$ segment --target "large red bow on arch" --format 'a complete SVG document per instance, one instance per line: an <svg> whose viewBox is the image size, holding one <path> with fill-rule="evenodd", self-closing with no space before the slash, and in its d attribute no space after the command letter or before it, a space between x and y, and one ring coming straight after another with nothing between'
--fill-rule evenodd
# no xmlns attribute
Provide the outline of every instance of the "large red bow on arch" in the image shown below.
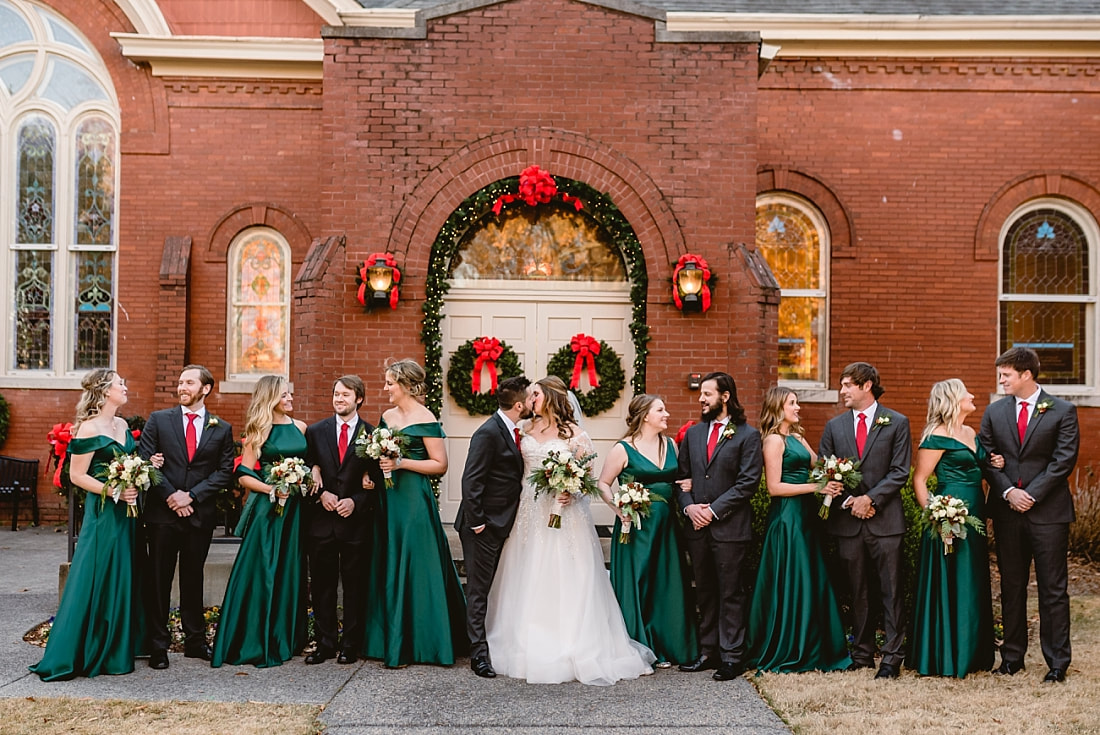
<svg viewBox="0 0 1100 735"><path fill-rule="evenodd" d="M53 479L54 487L62 488L61 473L68 446L72 438L72 422L56 423L49 432L47 437L52 449L52 457L56 462L57 467Z"/></svg>
<svg viewBox="0 0 1100 735"><path fill-rule="evenodd" d="M392 309L396 309L399 298L399 292L398 285L401 279L401 271L397 267L394 256L389 253L373 253L360 265L358 274L360 283L357 293L357 299L361 306L367 306L366 291L369 286L368 279L368 269L376 264L377 260L382 260L388 266L393 267L393 284L389 293L389 304Z"/></svg>
<svg viewBox="0 0 1100 735"><path fill-rule="evenodd" d="M497 198L492 207L494 214L499 216L503 206L517 200L521 200L530 206L547 203L556 197L559 193L553 176L535 164L528 167L521 172L518 190L518 194L506 194ZM584 208L581 200L562 192L561 197L563 202L572 204L576 211L580 211Z"/></svg>
<svg viewBox="0 0 1100 735"><path fill-rule="evenodd" d="M674 287L673 292L674 303L679 310L683 308L682 302L677 285L679 273L687 263L693 263L703 271L703 283L701 295L703 313L711 307L711 293L708 284L712 276L706 260L700 256L689 254L685 254L680 257L675 267L672 279Z"/></svg>
<svg viewBox="0 0 1100 735"><path fill-rule="evenodd" d="M592 388L599 388L599 382L595 364L595 356L599 354L601 350L599 341L590 336L581 333L572 337L570 346L576 357L572 376L570 382L570 389L578 387L582 370L587 363L589 381Z"/></svg>
<svg viewBox="0 0 1100 735"><path fill-rule="evenodd" d="M471 373L471 392L475 394L480 393L481 373L483 366L487 366L490 379L490 394L496 393L498 385L498 376L496 368L496 361L502 356L503 348L498 338L481 337L473 342L473 348L477 357Z"/></svg>

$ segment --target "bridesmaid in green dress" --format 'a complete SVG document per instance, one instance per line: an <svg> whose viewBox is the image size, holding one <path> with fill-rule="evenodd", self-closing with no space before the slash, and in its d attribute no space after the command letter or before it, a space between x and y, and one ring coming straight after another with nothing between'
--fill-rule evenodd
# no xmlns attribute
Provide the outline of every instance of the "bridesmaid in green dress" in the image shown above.
<svg viewBox="0 0 1100 735"><path fill-rule="evenodd" d="M820 503L815 496L816 484L809 481L809 472L817 457L804 438L799 419L800 408L794 390L777 386L768 390L764 398L760 422L767 488L773 498L751 605L748 626L748 659L760 670L780 673L845 670L852 664L847 651L843 624L835 594L830 583L824 559L817 514Z"/></svg>
<svg viewBox="0 0 1100 735"><path fill-rule="evenodd" d="M213 649L212 666L251 664L261 668L281 665L302 650L306 635L306 605L302 587L303 567L299 532L301 495L289 495L281 516L270 499L271 486L264 481L270 466L284 458L295 457L304 458L306 453L305 424L289 417L294 403L288 382L282 376L268 375L257 381L247 412L242 457L236 472L240 485L249 491L236 532L242 539L227 585ZM261 466L260 473L253 470L258 459Z"/></svg>
<svg viewBox="0 0 1100 735"><path fill-rule="evenodd" d="M969 672L988 671L994 662L993 631L988 551L985 537L971 529L965 540L956 540L954 553L945 556L942 540L922 531L914 620L906 664L921 674L964 678ZM934 385L930 394L927 418L917 455L913 484L918 502L926 508L930 497L927 480L934 473L937 479L936 494L949 495L966 501L971 516L985 520L981 465L988 460L994 466L1003 465L1003 456L989 456L977 440L975 431L963 422L975 409L973 397L959 379L949 379Z"/></svg>
<svg viewBox="0 0 1100 735"><path fill-rule="evenodd" d="M629 544L617 543L623 518L617 514L612 534L610 578L630 637L652 650L656 656L658 668L694 661L699 654L694 612L695 603L674 516L677 466L677 459L673 441L663 435L669 415L662 400L655 395L641 394L633 397L628 408L628 435L612 447L599 478L599 485L604 501L614 508L611 485L616 479L621 483L634 480L648 488L652 499L650 515L643 519L642 526L631 530Z"/></svg>
<svg viewBox="0 0 1100 735"><path fill-rule="evenodd" d="M383 471L392 473L393 487L383 489L375 526L363 655L382 660L387 667L396 668L413 663L452 664L467 648L465 600L439 514L429 477L443 474L448 467L442 429L434 415L420 402L426 391L424 370L415 361L405 359L389 365L385 377L385 390L394 407L384 412L380 425L403 432L410 439L402 457L395 460L384 458L378 461Z"/></svg>
<svg viewBox="0 0 1100 735"><path fill-rule="evenodd" d="M29 668L46 682L84 676L131 673L144 642L144 627L139 580L138 518L128 517L126 505L139 497L135 488L124 489L117 504L101 497L108 465L117 453L133 453L135 444L125 421L115 413L127 400L127 388L122 378L112 370L97 369L82 379L83 393L77 406L73 437L69 447L71 483L87 491L83 523L71 567L42 661ZM159 467L163 459L158 454L153 463Z"/></svg>

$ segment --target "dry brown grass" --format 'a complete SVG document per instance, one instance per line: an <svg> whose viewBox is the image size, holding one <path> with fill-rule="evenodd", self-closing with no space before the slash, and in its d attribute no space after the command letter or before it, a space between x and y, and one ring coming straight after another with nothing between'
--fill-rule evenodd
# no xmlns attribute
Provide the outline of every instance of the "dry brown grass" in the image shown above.
<svg viewBox="0 0 1100 735"><path fill-rule="evenodd" d="M23 699L0 699L0 733L46 735L73 733L84 735L268 735L275 733L294 735L315 735L323 731L317 719L321 707L306 705L285 705L254 703L170 702L101 701L89 699L27 697Z"/></svg>
<svg viewBox="0 0 1100 735"><path fill-rule="evenodd" d="M1071 598L1073 662L1064 684L1044 684L1041 679L1047 671L1037 641L1030 642L1025 671L1011 677L996 677L988 673L972 674L964 680L920 676L905 670L897 681L875 681L868 670L849 673L766 674L751 678L764 698L798 735L885 735L896 734L914 735L979 732L985 735L1053 734L1100 735L1100 595L1092 594ZM1034 592L1029 601L1034 607Z"/></svg>

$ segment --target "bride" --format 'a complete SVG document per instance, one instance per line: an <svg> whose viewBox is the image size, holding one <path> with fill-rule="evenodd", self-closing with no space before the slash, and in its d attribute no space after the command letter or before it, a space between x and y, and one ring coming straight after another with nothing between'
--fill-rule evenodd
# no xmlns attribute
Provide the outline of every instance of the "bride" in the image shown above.
<svg viewBox="0 0 1100 735"><path fill-rule="evenodd" d="M499 567L489 594L486 629L494 666L499 673L537 683L558 683L575 680L586 684L605 685L651 673L655 655L647 648L630 639L604 565L603 554L590 514L588 497L561 496L567 506L561 511L561 529L547 526L556 498L545 495L536 499L532 484L526 478L553 449L567 448L579 456L594 452L590 437L575 425L564 382L552 375L532 385L528 401L535 416L525 427L521 444L525 477L515 525L503 548Z"/></svg>

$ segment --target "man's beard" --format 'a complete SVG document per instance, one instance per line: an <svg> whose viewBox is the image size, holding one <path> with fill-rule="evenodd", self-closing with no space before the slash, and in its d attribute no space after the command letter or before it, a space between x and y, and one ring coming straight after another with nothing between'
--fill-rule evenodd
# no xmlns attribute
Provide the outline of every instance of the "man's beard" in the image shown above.
<svg viewBox="0 0 1100 735"><path fill-rule="evenodd" d="M519 418L522 420L530 419L534 417L534 413L533 409L526 404L524 404L523 410L520 414Z"/></svg>
<svg viewBox="0 0 1100 735"><path fill-rule="evenodd" d="M723 412L725 405L723 402L719 401L717 404L709 408L703 408L701 414L701 421L704 423L709 423L717 419Z"/></svg>

